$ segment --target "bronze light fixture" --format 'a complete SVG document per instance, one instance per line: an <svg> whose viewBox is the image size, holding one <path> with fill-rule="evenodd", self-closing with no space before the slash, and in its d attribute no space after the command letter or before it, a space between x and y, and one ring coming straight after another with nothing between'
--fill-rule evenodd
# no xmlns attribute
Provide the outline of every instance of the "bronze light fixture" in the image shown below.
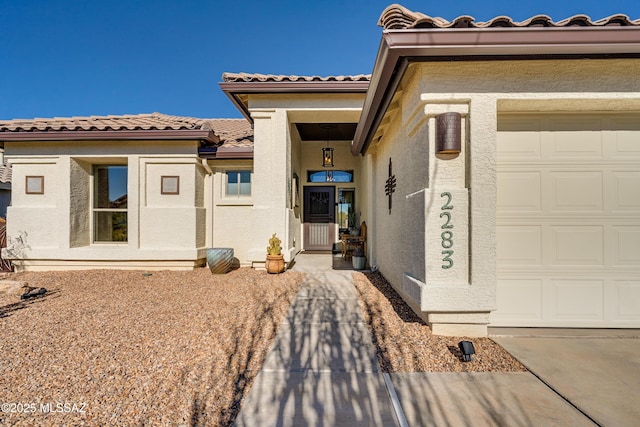
<svg viewBox="0 0 640 427"><path fill-rule="evenodd" d="M449 112L437 115L436 150L437 154L457 154L461 152L461 113Z"/></svg>
<svg viewBox="0 0 640 427"><path fill-rule="evenodd" d="M327 133L327 147L322 147L323 158L323 162L322 167L334 167L334 159L333 155L334 149L329 146L329 137L330 129L336 125L328 124L321 124L320 127L326 129Z"/></svg>

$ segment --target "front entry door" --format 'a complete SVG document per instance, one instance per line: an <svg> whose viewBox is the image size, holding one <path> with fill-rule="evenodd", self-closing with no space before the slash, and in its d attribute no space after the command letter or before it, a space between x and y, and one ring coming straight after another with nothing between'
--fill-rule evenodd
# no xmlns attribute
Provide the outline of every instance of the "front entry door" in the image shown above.
<svg viewBox="0 0 640 427"><path fill-rule="evenodd" d="M308 186L304 188L304 250L332 250L335 231L335 187Z"/></svg>

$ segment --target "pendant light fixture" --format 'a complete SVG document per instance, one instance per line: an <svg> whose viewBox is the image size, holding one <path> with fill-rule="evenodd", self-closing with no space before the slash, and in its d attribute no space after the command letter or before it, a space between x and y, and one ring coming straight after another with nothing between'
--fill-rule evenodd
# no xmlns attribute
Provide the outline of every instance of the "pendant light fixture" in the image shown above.
<svg viewBox="0 0 640 427"><path fill-rule="evenodd" d="M322 167L334 167L333 154L334 149L331 147L329 145L330 129L336 126L335 125L329 124L320 124L320 128L326 129L327 133L327 146L322 148L323 158L323 162Z"/></svg>

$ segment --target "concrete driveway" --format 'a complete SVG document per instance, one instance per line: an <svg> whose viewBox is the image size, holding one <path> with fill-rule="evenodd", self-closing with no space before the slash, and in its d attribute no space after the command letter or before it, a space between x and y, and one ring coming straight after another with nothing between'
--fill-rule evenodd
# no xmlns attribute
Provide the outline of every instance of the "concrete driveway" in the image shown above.
<svg viewBox="0 0 640 427"><path fill-rule="evenodd" d="M640 330L594 330L497 328L490 331L490 336L528 368L531 372L563 398L595 423L602 426L639 426L640 419Z"/></svg>

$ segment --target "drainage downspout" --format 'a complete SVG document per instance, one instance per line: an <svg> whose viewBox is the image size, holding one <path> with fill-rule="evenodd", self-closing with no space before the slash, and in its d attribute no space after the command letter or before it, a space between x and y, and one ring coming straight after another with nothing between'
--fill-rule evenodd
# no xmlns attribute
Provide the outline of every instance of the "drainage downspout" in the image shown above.
<svg viewBox="0 0 640 427"><path fill-rule="evenodd" d="M213 209L214 205L213 188L214 173L206 158L202 158L201 163L207 174L205 178L204 191L206 215L206 236L205 243L207 248L213 247Z"/></svg>

